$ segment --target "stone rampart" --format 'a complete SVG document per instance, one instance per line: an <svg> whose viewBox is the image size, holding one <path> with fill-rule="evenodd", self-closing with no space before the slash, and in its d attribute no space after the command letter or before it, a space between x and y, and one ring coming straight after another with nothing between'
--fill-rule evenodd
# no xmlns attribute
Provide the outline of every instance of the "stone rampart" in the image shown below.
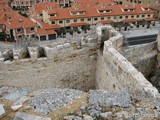
<svg viewBox="0 0 160 120"><path fill-rule="evenodd" d="M104 48L103 53L101 53L99 52L98 56L96 74L96 84L98 89L101 89L115 91L119 92L122 91L127 91L137 98L143 96L143 97L147 97L156 96L158 93L157 89L153 87L151 83L147 81L147 80L131 63L121 54L120 54L123 43L123 36L119 33L113 30L112 30L110 34L115 35L104 42ZM105 28L103 27L102 27L97 28L102 30ZM99 33L99 37L102 36L100 32Z"/></svg>
<svg viewBox="0 0 160 120"><path fill-rule="evenodd" d="M131 46L124 48L124 49L122 53L125 58L127 58L128 61L132 63L132 65L146 77L150 76L154 71L156 67L156 63L157 51L157 46L156 48L157 43L155 42L150 43L144 44Z"/></svg>

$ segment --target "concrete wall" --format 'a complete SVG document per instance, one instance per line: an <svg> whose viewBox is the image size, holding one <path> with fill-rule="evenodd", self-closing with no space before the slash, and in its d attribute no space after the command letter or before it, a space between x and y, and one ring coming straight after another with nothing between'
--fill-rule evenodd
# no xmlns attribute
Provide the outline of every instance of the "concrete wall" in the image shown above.
<svg viewBox="0 0 160 120"><path fill-rule="evenodd" d="M114 36L109 39L110 40L105 41L103 54L101 54L99 53L97 64L96 79L97 88L99 89L103 89L108 90L120 92L121 91L127 91L133 95L133 97L137 98L146 97L156 96L158 93L157 89L153 87L151 83L149 83L146 79L130 62L121 54L120 53L120 49L122 45L123 37L121 34L116 32L117 31L112 30L111 36L114 35ZM104 27L100 28L98 29L104 29L102 28ZM101 33L98 35L101 36Z"/></svg>

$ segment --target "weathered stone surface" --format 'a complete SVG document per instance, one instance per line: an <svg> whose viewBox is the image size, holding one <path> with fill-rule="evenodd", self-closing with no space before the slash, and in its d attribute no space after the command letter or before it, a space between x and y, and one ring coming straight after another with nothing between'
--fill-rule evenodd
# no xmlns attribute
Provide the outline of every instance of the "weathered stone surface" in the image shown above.
<svg viewBox="0 0 160 120"><path fill-rule="evenodd" d="M44 47L44 51L46 56L50 59L53 59L56 54L57 54L57 49L58 51L57 47Z"/></svg>
<svg viewBox="0 0 160 120"><path fill-rule="evenodd" d="M2 104L0 104L0 118L2 118L6 113L4 109Z"/></svg>
<svg viewBox="0 0 160 120"><path fill-rule="evenodd" d="M1 50L0 52L0 58L3 57Z"/></svg>
<svg viewBox="0 0 160 120"><path fill-rule="evenodd" d="M33 47L28 47L29 54L32 60L32 61L36 61L38 59L39 55L39 47L37 46Z"/></svg>
<svg viewBox="0 0 160 120"><path fill-rule="evenodd" d="M123 114L119 112L120 113L116 113L117 117L117 120L123 120Z"/></svg>
<svg viewBox="0 0 160 120"><path fill-rule="evenodd" d="M53 89L48 89L39 91L39 94L34 96L29 102L29 105L34 107L36 112L40 112L42 114L46 115L50 112L55 110L66 105L70 103L77 98L79 98L81 96L82 92L78 90L68 89L59 89L55 88Z"/></svg>
<svg viewBox="0 0 160 120"><path fill-rule="evenodd" d="M15 101L19 99L24 96L28 95L31 91L27 89L26 89L22 88L24 89L19 89L10 93L3 98L10 101Z"/></svg>
<svg viewBox="0 0 160 120"><path fill-rule="evenodd" d="M70 116L66 116L65 115L64 120L82 120L82 118L78 116L71 115Z"/></svg>
<svg viewBox="0 0 160 120"><path fill-rule="evenodd" d="M3 56L5 60L13 60L13 51L12 50L8 50L8 51L3 52Z"/></svg>
<svg viewBox="0 0 160 120"><path fill-rule="evenodd" d="M116 106L125 107L129 107L131 103L131 98L129 94L125 92L121 93L116 93L108 91L100 90L90 90L89 93L89 103L92 104L103 106Z"/></svg>
<svg viewBox="0 0 160 120"><path fill-rule="evenodd" d="M0 62L2 62L6 59L2 57L1 59L0 57Z"/></svg>
<svg viewBox="0 0 160 120"><path fill-rule="evenodd" d="M11 109L15 111L19 110L22 106L22 103L17 103L19 104L13 104L11 107Z"/></svg>
<svg viewBox="0 0 160 120"><path fill-rule="evenodd" d="M10 87L4 86L0 86L0 98L2 98L12 92L16 90L18 89L15 87Z"/></svg>
<svg viewBox="0 0 160 120"><path fill-rule="evenodd" d="M106 113L101 113L100 116L105 119L108 120L112 119L112 114L114 113L110 112L104 112Z"/></svg>
<svg viewBox="0 0 160 120"><path fill-rule="evenodd" d="M83 118L83 120L94 120L92 116L88 115L84 115Z"/></svg>
<svg viewBox="0 0 160 120"><path fill-rule="evenodd" d="M69 48L71 46L70 43L67 43L63 44L64 48Z"/></svg>
<svg viewBox="0 0 160 120"><path fill-rule="evenodd" d="M9 64L13 63L9 60L8 60L3 63L5 64Z"/></svg>
<svg viewBox="0 0 160 120"><path fill-rule="evenodd" d="M63 45L57 45L57 49L59 50L63 49Z"/></svg>
<svg viewBox="0 0 160 120"><path fill-rule="evenodd" d="M87 107L87 111L91 117L92 116L94 118L99 117L101 113L101 108L97 105L91 105Z"/></svg>
<svg viewBox="0 0 160 120"><path fill-rule="evenodd" d="M13 120L51 120L51 118L38 116L27 114L28 113L17 112L14 117Z"/></svg>

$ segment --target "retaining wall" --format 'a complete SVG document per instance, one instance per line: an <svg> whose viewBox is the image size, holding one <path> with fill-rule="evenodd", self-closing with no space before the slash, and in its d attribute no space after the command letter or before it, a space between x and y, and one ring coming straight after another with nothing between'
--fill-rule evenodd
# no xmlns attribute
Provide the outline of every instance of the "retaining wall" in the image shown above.
<svg viewBox="0 0 160 120"><path fill-rule="evenodd" d="M131 63L121 54L120 54L123 43L122 44L123 38L123 36L119 33L113 30L112 31L110 34L114 35L114 36L107 40L104 44L104 48L103 53L101 53L99 52L98 56L96 74L96 84L98 89L101 89L115 91L119 92L122 91L127 91L133 95L133 97L137 97L135 98L142 97L147 97L156 96L158 93L157 89L154 87L153 87L151 83L147 81L147 80ZM98 29L103 29L103 27L102 27ZM101 36L101 33L98 35ZM107 28L110 29L112 28Z"/></svg>

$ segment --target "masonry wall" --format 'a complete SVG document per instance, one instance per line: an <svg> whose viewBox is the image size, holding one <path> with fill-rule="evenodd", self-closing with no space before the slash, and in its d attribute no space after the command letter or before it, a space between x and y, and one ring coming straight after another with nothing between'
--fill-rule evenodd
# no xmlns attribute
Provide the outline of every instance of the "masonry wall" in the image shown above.
<svg viewBox="0 0 160 120"><path fill-rule="evenodd" d="M157 89L153 87L151 83L147 81L147 79L126 59L121 53L120 55L123 37L121 34L116 32L117 31L112 31L111 35L109 36L115 35L109 39L110 40L105 41L103 53L99 54L98 55L96 77L96 84L98 89L102 89L120 92L121 91L127 91L133 95L133 97L137 98L146 97L156 96L158 93Z"/></svg>
<svg viewBox="0 0 160 120"><path fill-rule="evenodd" d="M156 62L157 52L157 46L156 48L157 43L155 42L150 43L144 44L131 46L124 48L124 49L122 53L125 58L130 62L132 63L132 65L146 77L150 76L154 71L155 70L157 61Z"/></svg>
<svg viewBox="0 0 160 120"><path fill-rule="evenodd" d="M64 49L62 50L58 50L58 54L55 54L54 58L50 59L46 58L41 58L36 61L28 60L15 60L12 64L8 64L0 63L0 81L1 85L7 85L19 87L29 87L35 90L38 89L53 87L62 88L73 88L82 90L86 90L92 88L94 88L95 83L95 71L96 57L96 53L94 49L90 49L89 47L84 47L86 48L75 50L71 48Z"/></svg>

